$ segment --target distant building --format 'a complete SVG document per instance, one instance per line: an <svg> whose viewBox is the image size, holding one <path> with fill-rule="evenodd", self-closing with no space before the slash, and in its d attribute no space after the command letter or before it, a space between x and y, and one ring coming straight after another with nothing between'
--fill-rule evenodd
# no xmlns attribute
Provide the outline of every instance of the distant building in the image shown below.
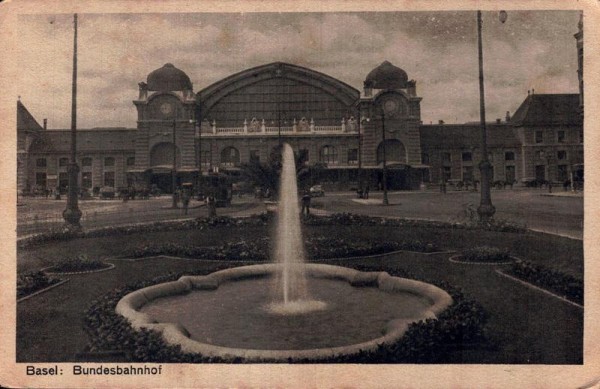
<svg viewBox="0 0 600 389"><path fill-rule="evenodd" d="M318 181L328 189L345 190L358 187L359 176L374 189L382 186L384 151L389 189L416 189L426 184L444 181L471 183L480 179L478 164L480 159L480 123L424 125L421 121L420 98L417 94L416 81L409 79L405 71L386 61L367 74L362 92L332 77L304 67L278 62L251 68L225 78L194 94L191 79L181 70L169 63L150 73L145 82L139 82L139 96L133 101L138 111L137 128L108 128L78 129L77 142L80 187L97 192L101 187L154 186L170 193L172 172L175 165L177 183L196 182L199 172L219 171L236 176L244 163L267 162L281 142L289 143L296 152L306 154L309 168L319 171ZM582 49L583 30L581 21L576 35L579 63L580 94L529 94L511 118L507 111L506 118L488 124L488 149L493 181L525 183L549 181L559 183L574 179L583 180L583 86ZM40 125L19 100L17 107L18 158L18 189L24 192L58 188L65 189L68 183L67 168L69 158L70 130L50 130Z"/></svg>

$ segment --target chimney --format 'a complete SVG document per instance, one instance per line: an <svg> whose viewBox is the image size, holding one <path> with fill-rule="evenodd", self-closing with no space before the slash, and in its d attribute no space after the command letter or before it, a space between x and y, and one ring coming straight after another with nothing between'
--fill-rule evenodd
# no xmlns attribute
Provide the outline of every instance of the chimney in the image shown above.
<svg viewBox="0 0 600 389"><path fill-rule="evenodd" d="M509 111L506 111L505 121L508 122L512 121L511 120L511 116Z"/></svg>
<svg viewBox="0 0 600 389"><path fill-rule="evenodd" d="M47 128L47 120L49 119L45 118L43 120L43 129L46 130Z"/></svg>
<svg viewBox="0 0 600 389"><path fill-rule="evenodd" d="M501 124L501 119L500 118L496 118L496 124Z"/></svg>
<svg viewBox="0 0 600 389"><path fill-rule="evenodd" d="M440 125L444 125L445 124L444 120L439 120L438 123Z"/></svg>

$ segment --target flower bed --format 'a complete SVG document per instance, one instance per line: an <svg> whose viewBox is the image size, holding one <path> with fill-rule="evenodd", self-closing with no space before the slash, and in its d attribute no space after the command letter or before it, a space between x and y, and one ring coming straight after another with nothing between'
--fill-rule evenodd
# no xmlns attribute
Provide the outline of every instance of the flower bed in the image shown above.
<svg viewBox="0 0 600 389"><path fill-rule="evenodd" d="M142 224L111 227L107 227L88 231L63 227L22 239L17 242L20 249L55 241L62 241L80 238L90 238L167 231L201 230L206 228L229 227L265 226L271 222L274 217L274 212L267 212L262 214L244 218L235 218L224 216L209 218L198 218L194 220L170 221L165 221ZM472 222L446 222L400 219L391 219L358 215L347 213L341 213L328 216L318 216L312 215L303 217L302 221L305 225L318 226L326 226L347 225L359 227L364 226L418 227L435 228L470 229L480 229L492 231L521 233L526 231L525 227L507 221L495 220L486 223Z"/></svg>
<svg viewBox="0 0 600 389"><path fill-rule="evenodd" d="M486 341L484 328L488 316L479 304L465 299L459 291L446 285L440 286L446 289L454 299L454 303L435 320L429 319L412 324L402 338L395 344L382 347L376 351L352 356L332 358L319 362L338 363L443 363L445 355L444 351L456 344L460 344ZM210 358L197 354L183 353L179 346L168 345L157 332L148 330L134 331L125 318L115 312L116 305L121 298L132 291L151 285L178 279L183 274L172 274L112 291L93 303L86 313L85 329L91 339L87 350L94 353L109 350L122 350L132 362L189 363L238 363L243 361L236 358L229 360L216 357ZM406 276L403 271L389 272L394 276ZM197 275L210 273L206 271L192 273ZM309 362L301 360L289 362Z"/></svg>
<svg viewBox="0 0 600 389"><path fill-rule="evenodd" d="M456 257L457 261L465 262L482 263L488 263L492 264L497 263L505 263L510 262L511 258L508 250L493 247L485 246L480 246L470 249L466 250L460 255Z"/></svg>
<svg viewBox="0 0 600 389"><path fill-rule="evenodd" d="M264 261L271 260L272 245L268 236L251 241L243 240L236 242L229 242L220 246L202 247L176 244L170 243L158 245L147 245L136 248L126 255L128 257L137 258L162 255L169 255L189 258L240 261L248 260L257 261ZM344 258L382 254L402 250L421 252L433 252L439 250L435 244L418 241L374 241L363 239L353 239L333 238L321 236L306 237L305 244L308 259L321 259Z"/></svg>
<svg viewBox="0 0 600 389"><path fill-rule="evenodd" d="M40 271L32 272L21 273L17 275L17 299L23 298L36 292L58 283L62 280L51 277Z"/></svg>
<svg viewBox="0 0 600 389"><path fill-rule="evenodd" d="M98 260L93 260L89 259L86 255L80 255L75 258L66 259L55 265L51 267L44 269L46 272L55 273L68 273L85 272L104 269L111 267L111 265L105 262Z"/></svg>
<svg viewBox="0 0 600 389"><path fill-rule="evenodd" d="M527 261L517 260L511 268L505 271L508 274L537 286L548 290L569 300L578 304L583 305L584 300L583 293L583 281L572 276L558 271L552 270L542 266Z"/></svg>

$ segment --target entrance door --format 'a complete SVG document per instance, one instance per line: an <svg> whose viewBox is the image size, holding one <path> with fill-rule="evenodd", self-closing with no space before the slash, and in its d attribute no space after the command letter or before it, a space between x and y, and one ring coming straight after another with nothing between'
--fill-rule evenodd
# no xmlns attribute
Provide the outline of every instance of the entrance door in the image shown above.
<svg viewBox="0 0 600 389"><path fill-rule="evenodd" d="M545 181L545 176L546 166L544 165L536 165L535 168L535 177L537 182Z"/></svg>
<svg viewBox="0 0 600 389"><path fill-rule="evenodd" d="M515 167L513 166L506 166L505 177L505 181L509 183L513 183L515 180Z"/></svg>
<svg viewBox="0 0 600 389"><path fill-rule="evenodd" d="M172 193L172 177L171 173L154 173L151 177L150 183L151 187L155 187L159 189L161 193Z"/></svg>

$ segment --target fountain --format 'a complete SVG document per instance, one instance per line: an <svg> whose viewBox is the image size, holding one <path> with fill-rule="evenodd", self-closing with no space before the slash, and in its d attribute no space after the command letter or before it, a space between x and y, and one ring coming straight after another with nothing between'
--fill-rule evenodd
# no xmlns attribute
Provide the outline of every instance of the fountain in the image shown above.
<svg viewBox="0 0 600 389"><path fill-rule="evenodd" d="M135 329L146 328L161 331L165 342L180 345L183 352L197 353L210 357L220 357L226 360L241 359L251 362L286 362L290 360L306 360L317 361L377 349L383 344L390 344L398 341L411 323L427 318L434 318L452 303L452 299L445 291L432 285L413 280L393 277L384 272L362 272L345 267L306 263L301 230L295 167L292 148L286 143L283 148L283 161L274 248L275 263L230 268L204 276L184 276L177 280L140 289L125 296L117 303L116 311L128 319Z"/></svg>

